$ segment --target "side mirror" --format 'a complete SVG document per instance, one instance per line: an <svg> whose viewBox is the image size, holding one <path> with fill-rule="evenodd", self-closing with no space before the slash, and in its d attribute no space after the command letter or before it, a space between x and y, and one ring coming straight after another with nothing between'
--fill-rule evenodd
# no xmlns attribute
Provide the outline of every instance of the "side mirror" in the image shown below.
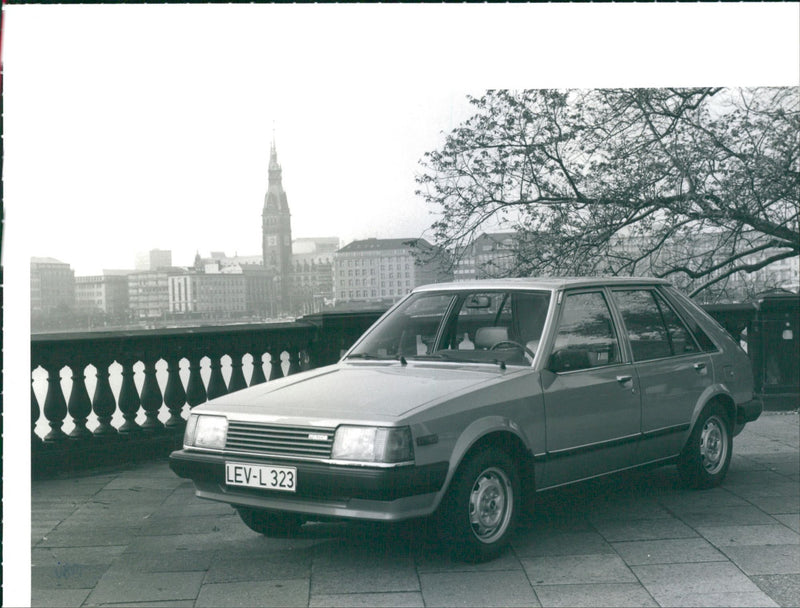
<svg viewBox="0 0 800 608"><path fill-rule="evenodd" d="M591 366L588 351L584 349L561 349L556 351L551 355L548 366L549 370L555 373L590 368Z"/></svg>

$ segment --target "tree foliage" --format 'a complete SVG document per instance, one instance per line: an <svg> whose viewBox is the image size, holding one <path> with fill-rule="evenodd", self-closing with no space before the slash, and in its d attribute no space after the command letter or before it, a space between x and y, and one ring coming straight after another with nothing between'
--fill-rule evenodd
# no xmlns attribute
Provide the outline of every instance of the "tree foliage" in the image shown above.
<svg viewBox="0 0 800 608"><path fill-rule="evenodd" d="M431 228L436 244L449 249L457 262L479 233L495 227L516 230L514 275L519 276L550 274L648 274L667 278L697 293L739 272L753 272L779 260L799 255L798 204L800 197L800 96L797 88L735 89L494 90L471 100L475 114L448 134L441 149L424 154L418 192L435 210L437 217Z"/></svg>

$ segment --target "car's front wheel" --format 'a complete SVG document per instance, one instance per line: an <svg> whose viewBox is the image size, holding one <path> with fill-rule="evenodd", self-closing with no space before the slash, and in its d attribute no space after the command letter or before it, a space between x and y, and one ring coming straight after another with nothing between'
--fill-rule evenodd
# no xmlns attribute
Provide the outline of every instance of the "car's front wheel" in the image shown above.
<svg viewBox="0 0 800 608"><path fill-rule="evenodd" d="M237 507L236 509L243 522L253 531L266 536L275 537L290 537L297 533L304 522L303 518L299 515L291 513L285 513L247 508L248 507Z"/></svg>
<svg viewBox="0 0 800 608"><path fill-rule="evenodd" d="M439 513L442 535L451 548L454 558L470 562L480 562L496 557L507 542L515 526L521 496L518 473L512 461L504 451L489 447L482 449L467 457L458 469Z"/></svg>
<svg viewBox="0 0 800 608"><path fill-rule="evenodd" d="M714 487L724 479L730 463L732 451L732 436L729 418L721 405L712 402L703 410L679 458L678 469L681 479L687 486L700 489Z"/></svg>

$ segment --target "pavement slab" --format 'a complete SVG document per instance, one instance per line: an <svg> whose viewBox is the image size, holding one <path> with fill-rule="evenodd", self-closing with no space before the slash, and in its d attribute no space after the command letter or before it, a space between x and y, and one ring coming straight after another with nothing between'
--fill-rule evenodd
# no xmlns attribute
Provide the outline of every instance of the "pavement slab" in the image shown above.
<svg viewBox="0 0 800 608"><path fill-rule="evenodd" d="M374 607L421 608L425 606L421 592L407 593L390 592L388 593L366 593L332 594L312 595L309 604L312 608L338 608L359 607L370 608Z"/></svg>
<svg viewBox="0 0 800 608"><path fill-rule="evenodd" d="M582 607L593 608L599 606L630 607L636 607L659 606L644 588L639 583L602 583L587 585L576 584L566 585L534 585L534 589L542 606L546 608L567 607Z"/></svg>
<svg viewBox="0 0 800 608"><path fill-rule="evenodd" d="M636 582L636 578L628 567L618 555L587 555L522 558L521 562L530 580L533 585L586 584L603 583L627 583Z"/></svg>
<svg viewBox="0 0 800 608"><path fill-rule="evenodd" d="M319 568L315 565L312 570L311 577L311 587L314 594L333 594L379 592L399 592L420 591L419 579L415 568L410 565L405 567L387 566L358 567L354 568Z"/></svg>
<svg viewBox="0 0 800 608"><path fill-rule="evenodd" d="M638 540L654 540L695 537L698 533L677 518L666 519L621 521L612 521L596 522L595 525L600 534L609 542L633 541Z"/></svg>
<svg viewBox="0 0 800 608"><path fill-rule="evenodd" d="M786 526L779 524L761 525L733 526L727 525L699 527L698 530L705 538L718 547L772 545L782 545L791 544L796 545L800 543L800 535Z"/></svg>
<svg viewBox="0 0 800 608"><path fill-rule="evenodd" d="M161 572L155 573L110 569L103 576L87 599L85 605L90 606L124 602L131 603L139 601L161 602L175 600L187 600L197 598L205 573L201 572Z"/></svg>
<svg viewBox="0 0 800 608"><path fill-rule="evenodd" d="M785 574L793 574L800 575L800 545L783 545L731 547L723 547L722 550L745 574L752 575Z"/></svg>
<svg viewBox="0 0 800 608"><path fill-rule="evenodd" d="M396 525L308 522L294 538L266 538L246 528L230 505L196 499L191 484L174 476L165 462L134 465L67 478L33 482L31 496L31 602L33 606L477 606L800 606L800 439L797 413L774 415L767 412L734 440L734 456L727 480L718 488L701 491L686 490L673 467L628 473L542 494L532 511L524 513L510 547L489 563L471 564L454 561L423 521Z"/></svg>
<svg viewBox="0 0 800 608"><path fill-rule="evenodd" d="M793 607L800 606L800 575L796 574L790 574L786 575L773 575L755 576L751 578L759 588L765 592L781 606L789 606Z"/></svg>
<svg viewBox="0 0 800 608"><path fill-rule="evenodd" d="M726 561L726 556L703 538L687 538L685 539L672 539L641 541L630 541L613 543L613 548L628 566L654 564L687 563L714 561Z"/></svg>
<svg viewBox="0 0 800 608"><path fill-rule="evenodd" d="M520 571L500 571L488 576L475 576L474 573L462 572L422 573L419 578L426 607L436 607L465 606L470 607L480 606L488 608L493 607L536 607L540 605L533 589L524 573Z"/></svg>
<svg viewBox="0 0 800 608"><path fill-rule="evenodd" d="M258 606L266 608L279 607L307 607L309 602L309 583L307 579L293 579L281 581L258 581L211 584L203 585L195 604L196 608L220 608L237 607L248 608L254 606Z"/></svg>
<svg viewBox="0 0 800 608"><path fill-rule="evenodd" d="M773 601L752 581L733 564L729 562L709 562L705 563L655 565L632 566L632 569L639 581L660 605L665 606L765 606L774 605Z"/></svg>
<svg viewBox="0 0 800 608"><path fill-rule="evenodd" d="M521 557L572 555L584 555L611 553L615 551L599 532L579 532L543 531L535 534L518 535L512 543L516 554Z"/></svg>

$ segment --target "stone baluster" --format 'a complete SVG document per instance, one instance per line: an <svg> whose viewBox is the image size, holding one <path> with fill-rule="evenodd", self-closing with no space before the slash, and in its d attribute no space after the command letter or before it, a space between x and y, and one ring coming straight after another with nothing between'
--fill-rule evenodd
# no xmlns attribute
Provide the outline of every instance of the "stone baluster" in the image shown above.
<svg viewBox="0 0 800 608"><path fill-rule="evenodd" d="M221 369L222 368L220 356L215 354L213 355L209 355L211 373L208 386L207 393L209 400L224 395L228 392Z"/></svg>
<svg viewBox="0 0 800 608"><path fill-rule="evenodd" d="M86 425L88 417L92 410L91 401L85 383L85 361L79 357L76 362L72 364L72 387L68 403L68 411L74 422L74 427L68 436L74 440L83 440L92 437L92 433L87 429Z"/></svg>
<svg viewBox="0 0 800 608"><path fill-rule="evenodd" d="M238 391L247 387L243 372L243 356L241 352L234 351L230 353L231 361L231 375L228 388L228 392Z"/></svg>
<svg viewBox="0 0 800 608"><path fill-rule="evenodd" d="M39 445L42 443L42 439L36 434L36 424L40 416L40 407L32 385L31 390L31 443L34 447Z"/></svg>
<svg viewBox="0 0 800 608"><path fill-rule="evenodd" d="M61 386L60 381L60 369L58 365L53 363L48 363L45 368L48 374L48 387L44 405L44 414L52 430L44 438L45 442L53 443L65 440L68 436L62 431L63 422L67 414L67 406Z"/></svg>
<svg viewBox="0 0 800 608"><path fill-rule="evenodd" d="M163 402L162 394L156 378L156 360L150 355L145 363L144 374L144 380L141 393L141 404L147 418L140 427L147 432L155 432L163 429L165 425L158 419L159 411Z"/></svg>
<svg viewBox="0 0 800 608"><path fill-rule="evenodd" d="M275 349L270 352L271 366L271 371L269 380L273 380L284 377L284 375L281 364L282 364L281 357L282 353L279 349Z"/></svg>
<svg viewBox="0 0 800 608"><path fill-rule="evenodd" d="M200 363L202 356L197 353L193 353L188 357L189 361L189 377L186 392L186 397L187 401L191 407L198 405L206 401L207 397L206 389L203 383L201 372L201 367Z"/></svg>
<svg viewBox="0 0 800 608"><path fill-rule="evenodd" d="M253 386L267 381L263 370L263 355L255 350L252 354L253 358L253 372L251 377L250 386Z"/></svg>
<svg viewBox="0 0 800 608"><path fill-rule="evenodd" d="M108 369L111 362L107 359L95 359L95 365L97 372L97 381L93 398L93 410L97 417L98 425L93 432L95 436L113 436L117 434L117 430L113 427L111 423L116 407L116 402L109 382L110 374Z"/></svg>
<svg viewBox="0 0 800 608"><path fill-rule="evenodd" d="M185 421L181 415L182 409L187 401L187 394L183 386L180 376L180 362L179 355L175 354L167 355L168 370L168 377L164 394L164 401L170 413L170 418L166 421L165 426L170 429L180 429L185 425Z"/></svg>
<svg viewBox="0 0 800 608"><path fill-rule="evenodd" d="M301 371L300 364L300 352L294 349L288 349L289 359L289 364L288 371L287 375L292 375Z"/></svg>
<svg viewBox="0 0 800 608"><path fill-rule="evenodd" d="M134 381L134 372L133 368L134 362L131 358L127 358L120 362L122 366L122 381L119 398L119 408L123 415L125 421L119 429L119 433L135 433L141 431L141 428L136 421L136 417L140 404L140 399Z"/></svg>

